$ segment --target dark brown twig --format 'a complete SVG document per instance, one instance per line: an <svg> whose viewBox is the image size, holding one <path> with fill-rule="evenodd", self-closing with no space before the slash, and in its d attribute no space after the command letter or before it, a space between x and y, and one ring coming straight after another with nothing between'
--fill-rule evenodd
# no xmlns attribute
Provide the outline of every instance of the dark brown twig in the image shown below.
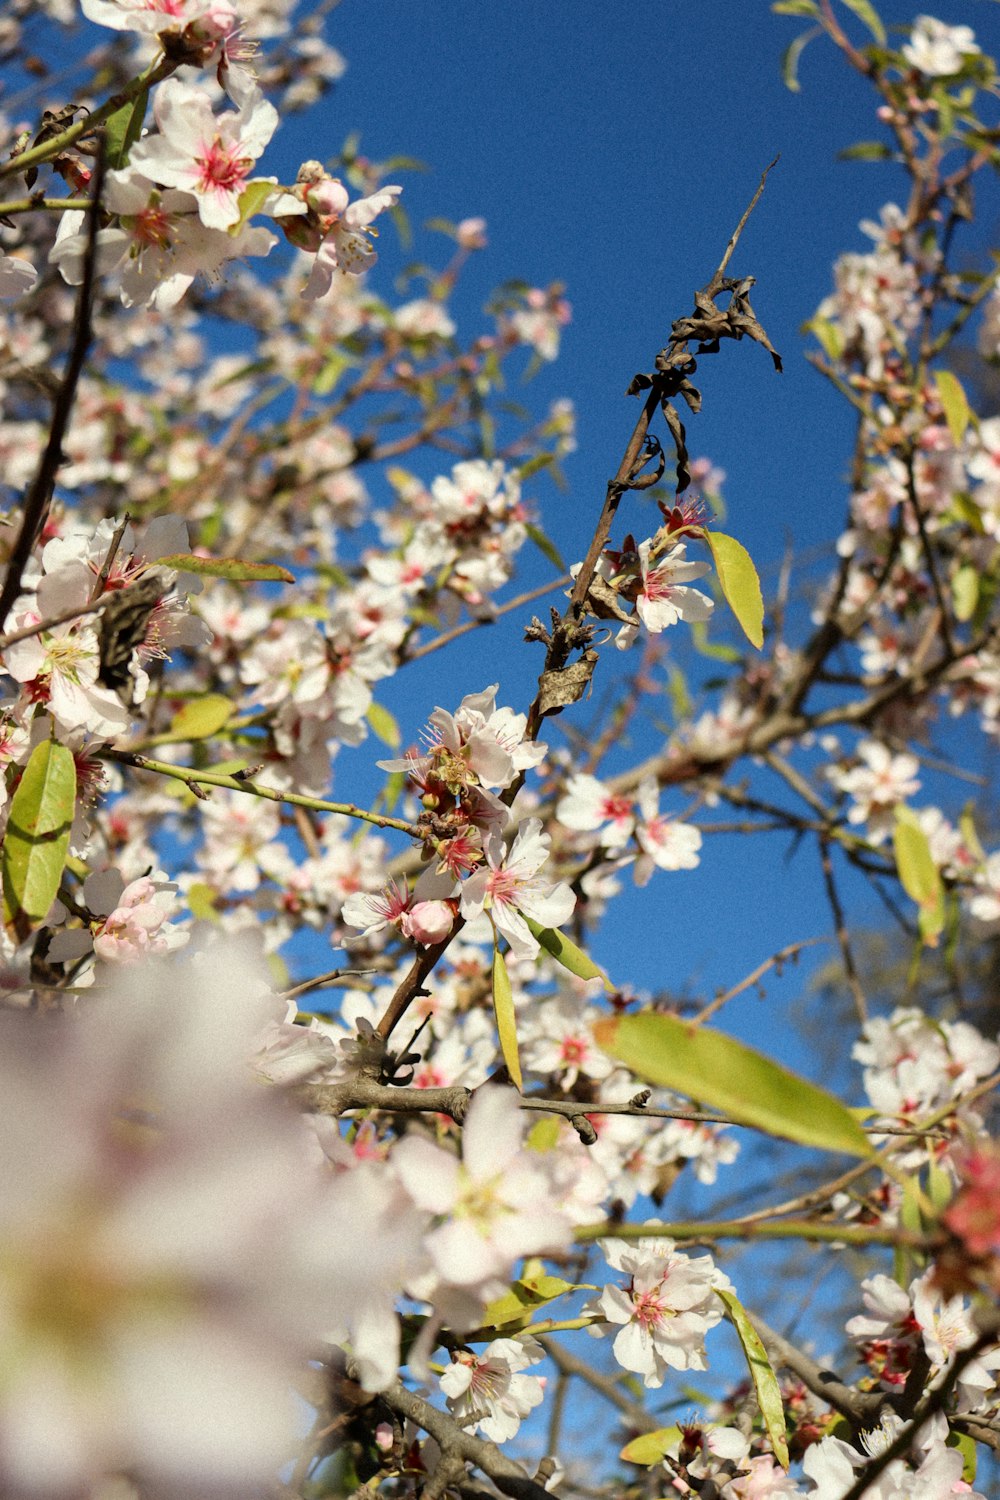
<svg viewBox="0 0 1000 1500"><path fill-rule="evenodd" d="M55 399L48 439L33 482L25 500L21 527L11 553L0 596L0 631L4 626L20 591L22 578L33 548L46 520L59 466L64 460L62 447L92 336L92 311L96 276L97 242L102 194L106 167L102 135L95 160L82 275L74 323L74 337Z"/></svg>

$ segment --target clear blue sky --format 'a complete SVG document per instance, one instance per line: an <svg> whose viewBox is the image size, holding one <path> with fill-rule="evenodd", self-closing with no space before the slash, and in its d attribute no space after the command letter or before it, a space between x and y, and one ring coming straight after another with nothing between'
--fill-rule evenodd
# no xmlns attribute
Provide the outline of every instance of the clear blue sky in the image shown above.
<svg viewBox="0 0 1000 1500"><path fill-rule="evenodd" d="M568 559L580 556L637 410L622 394L634 371L649 368L675 317L690 311L692 291L708 279L767 162L781 154L732 264L733 273L756 275L755 307L786 363L781 377L757 346L728 347L699 367L705 411L689 422L689 445L727 470L728 528L750 548L767 581L788 542L803 550L834 537L842 519L853 423L846 407L805 361L801 326L829 290L835 255L870 245L856 225L906 189L894 167L836 160L843 146L879 135L872 94L821 38L807 48L800 64L801 93L791 94L780 81L781 52L808 23L771 14L767 0L553 0L471 5L464 0L341 0L326 31L350 65L342 83L319 112L284 125L278 146L293 161L334 152L350 129L361 130L363 152L376 159L403 152L422 159L429 171L405 176L404 200L418 235L411 256L445 255L418 227L430 218L481 214L489 221L489 250L474 260L455 306L465 330L482 328L480 308L491 287L508 278L566 282L574 312L559 361L523 393L530 402L568 394L577 406L580 448L567 464L569 494L538 482L546 526ZM646 891L620 899L600 950L616 978L679 987L692 974L704 993L729 984L783 943L830 929L813 850L786 861L786 840L760 836L752 843L715 838L694 874L658 875ZM511 619L452 656L447 671L436 656L409 674L391 699L410 737L433 705L500 678L503 701L526 707L539 664ZM984 50L1000 51L1000 9L994 0L947 0L929 9L948 22L970 24ZM760 1002L750 997L727 1008L726 1023L751 1039L765 1027ZM981 196L974 245L998 227L997 197ZM800 992L800 970L771 988L768 1011ZM404 262L386 233L375 283ZM909 23L915 11L895 0L879 7L888 26ZM349 793L353 756L338 760L338 794ZM642 535L643 516L633 499L627 521ZM605 677L628 666L620 657L601 664Z"/></svg>

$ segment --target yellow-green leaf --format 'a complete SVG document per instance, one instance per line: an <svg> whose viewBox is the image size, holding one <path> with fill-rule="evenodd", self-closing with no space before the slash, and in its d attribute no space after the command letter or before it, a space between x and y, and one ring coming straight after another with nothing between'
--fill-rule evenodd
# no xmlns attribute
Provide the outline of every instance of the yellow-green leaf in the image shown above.
<svg viewBox="0 0 1000 1500"><path fill-rule="evenodd" d="M642 1434L625 1445L618 1456L624 1461L644 1467L651 1467L661 1463L669 1450L677 1444L682 1435L680 1427L674 1425Z"/></svg>
<svg viewBox="0 0 1000 1500"><path fill-rule="evenodd" d="M587 980L600 978L608 990L612 987L604 971L581 949L557 929L544 928L526 915L523 919L544 950L563 967L581 979Z"/></svg>
<svg viewBox="0 0 1000 1500"><path fill-rule="evenodd" d="M373 701L369 706L365 716L373 732L382 743L393 749L398 748L401 742L401 733L397 721L388 709Z"/></svg>
<svg viewBox="0 0 1000 1500"><path fill-rule="evenodd" d="M738 1298L728 1290L716 1287L716 1293L726 1308L741 1344L757 1397L762 1417L776 1458L785 1470L790 1466L785 1421L779 1385L763 1344Z"/></svg>
<svg viewBox="0 0 1000 1500"><path fill-rule="evenodd" d="M205 558L194 554L172 554L156 559L158 565L191 574L221 578L231 582L279 581L290 583L295 582L294 575L285 568L275 564L258 563L236 559Z"/></svg>
<svg viewBox="0 0 1000 1500"><path fill-rule="evenodd" d="M896 816L893 840L897 871L904 890L918 906L918 921L922 937L928 946L935 946L944 925L945 915L944 885L931 851L929 840L914 812L905 805L896 808Z"/></svg>
<svg viewBox="0 0 1000 1500"><path fill-rule="evenodd" d="M711 550L723 594L748 640L758 649L763 646L763 602L758 575L749 554L739 541L725 534L706 529L703 535Z"/></svg>
<svg viewBox="0 0 1000 1500"><path fill-rule="evenodd" d="M880 46L885 46L887 39L885 28L873 5L870 0L844 0L845 4L866 26Z"/></svg>
<svg viewBox="0 0 1000 1500"><path fill-rule="evenodd" d="M819 27L814 27L794 39L785 50L781 60L781 74L783 81L788 89L793 92L800 91L801 86L798 80L798 63L805 46L815 37L821 34Z"/></svg>
<svg viewBox="0 0 1000 1500"><path fill-rule="evenodd" d="M495 947L492 967L493 1001L501 1052L511 1079L519 1091L524 1087L518 1051L515 1014L511 984L504 959L499 947Z"/></svg>
<svg viewBox="0 0 1000 1500"><path fill-rule="evenodd" d="M63 873L75 811L76 789L76 766L71 750L57 741L46 740L35 746L12 798L2 851L2 879L5 919L13 923L17 938L22 941L43 922L56 896Z"/></svg>
<svg viewBox="0 0 1000 1500"><path fill-rule="evenodd" d="M218 732L229 721L236 709L236 705L224 695L211 693L184 703L174 716L169 729L170 736L180 741L193 741L208 738Z"/></svg>
<svg viewBox="0 0 1000 1500"><path fill-rule="evenodd" d="M525 1144L527 1148L540 1152L545 1152L555 1149L559 1142L562 1133L560 1116L549 1115L541 1118L531 1127L525 1138Z"/></svg>
<svg viewBox="0 0 1000 1500"><path fill-rule="evenodd" d="M194 919L215 922L219 921L219 913L215 903L217 898L215 890L205 882L193 882L186 892L187 903Z"/></svg>
<svg viewBox="0 0 1000 1500"><path fill-rule="evenodd" d="M963 1463L962 1472L962 1478L966 1484L972 1485L976 1478L978 1453L975 1439L968 1434L963 1433L952 1430L949 1434L947 1440L947 1446L954 1448L961 1453Z"/></svg>
<svg viewBox="0 0 1000 1500"><path fill-rule="evenodd" d="M812 331L829 359L835 362L841 357L844 347L842 335L838 326L831 321L817 316L805 324L805 330Z"/></svg>
<svg viewBox="0 0 1000 1500"><path fill-rule="evenodd" d="M833 1095L788 1070L760 1052L704 1025L696 1028L674 1016L651 1010L601 1019L593 1028L599 1045L639 1077L655 1085L665 1087L724 1112L735 1121L800 1144L864 1158L872 1156L872 1147L852 1112Z"/></svg>
<svg viewBox="0 0 1000 1500"><path fill-rule="evenodd" d="M542 528L533 523L526 523L525 529L528 536L543 554L559 572L567 572L566 565L558 549Z"/></svg>
<svg viewBox="0 0 1000 1500"><path fill-rule="evenodd" d="M985 862L986 854L978 835L973 810L969 805L965 807L959 819L959 827L963 843L973 858L980 862Z"/></svg>
<svg viewBox="0 0 1000 1500"><path fill-rule="evenodd" d="M880 141L866 140L854 144L837 152L837 160L880 161L890 159L893 154L891 148L885 143Z"/></svg>
<svg viewBox="0 0 1000 1500"><path fill-rule="evenodd" d="M484 1311L480 1326L486 1328L498 1328L516 1322L524 1326L529 1326L531 1312L568 1293L577 1289L576 1284L543 1273L533 1277L523 1277L512 1283L511 1288L489 1304Z"/></svg>
<svg viewBox="0 0 1000 1500"><path fill-rule="evenodd" d="M959 621L966 622L972 619L978 605L980 590L980 570L971 562L958 567L952 577L951 584L953 603L956 617Z"/></svg>
<svg viewBox="0 0 1000 1500"><path fill-rule="evenodd" d="M248 182L240 194L238 202L239 210L239 218L234 224L228 227L228 232L231 237L238 236L252 216L261 210L263 204L280 190L274 182L263 179L253 179Z"/></svg>
<svg viewBox="0 0 1000 1500"><path fill-rule="evenodd" d="M939 370L934 373L934 378L952 440L956 447L960 446L964 438L971 416L969 404L963 388L957 377L950 370Z"/></svg>

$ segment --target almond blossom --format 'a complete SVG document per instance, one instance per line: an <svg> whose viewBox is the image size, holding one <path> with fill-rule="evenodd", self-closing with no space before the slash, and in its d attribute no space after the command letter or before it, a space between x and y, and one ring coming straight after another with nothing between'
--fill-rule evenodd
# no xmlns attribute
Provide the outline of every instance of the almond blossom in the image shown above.
<svg viewBox="0 0 1000 1500"><path fill-rule="evenodd" d="M639 817L636 830L636 840L644 853L636 865L635 874L636 885L644 885L650 877L653 866L666 870L693 869L700 863L701 833L695 826L663 815L659 810L659 793L655 781L643 781L638 791Z"/></svg>
<svg viewBox="0 0 1000 1500"><path fill-rule="evenodd" d="M209 229L226 230L240 221L240 196L247 186L256 159L262 154L278 123L277 111L257 89L249 94L240 110L215 114L208 93L170 77L159 86L154 98L153 111L159 133L139 141L130 154L129 169L165 186L184 190L195 197L202 222Z"/></svg>
<svg viewBox="0 0 1000 1500"><path fill-rule="evenodd" d="M439 1381L449 1409L462 1426L477 1429L494 1442L504 1442L515 1436L524 1418L543 1401L544 1379L521 1374L522 1370L544 1359L544 1350L529 1334L490 1341L480 1354L459 1350Z"/></svg>
<svg viewBox="0 0 1000 1500"><path fill-rule="evenodd" d="M722 1304L714 1294L717 1287L728 1289L731 1283L708 1256L690 1257L676 1250L673 1240L650 1237L634 1241L608 1240L599 1242L609 1265L629 1277L625 1286L609 1285L585 1309L619 1330L613 1341L614 1357L623 1368L642 1375L645 1387L661 1387L668 1369L706 1369L704 1343L706 1333L722 1319ZM588 1331L601 1338L607 1330L598 1321Z"/></svg>
<svg viewBox="0 0 1000 1500"><path fill-rule="evenodd" d="M654 542L648 539L639 545L638 552L642 581L635 600L635 608L642 622L651 633L658 633L682 620L689 623L705 622L714 611L714 603L709 597L690 587L690 581L704 576L711 571L709 563L686 561L686 544L678 543L654 563L651 556Z"/></svg>
<svg viewBox="0 0 1000 1500"><path fill-rule="evenodd" d="M916 19L909 42L902 47L902 55L911 66L928 77L949 77L959 72L966 57L981 53L969 26L951 26L931 16L923 15Z"/></svg>
<svg viewBox="0 0 1000 1500"><path fill-rule="evenodd" d="M307 211L305 218L280 218L281 226L291 241L302 249L315 252L315 259L303 296L310 301L318 300L331 292L336 272L360 277L377 259L371 240L378 233L373 227L375 219L398 201L402 188L398 185L383 185L367 197L350 202L348 191L339 179L331 178L319 162L309 161L301 167L298 176L298 194Z"/></svg>
<svg viewBox="0 0 1000 1500"><path fill-rule="evenodd" d="M177 304L199 274L208 276L230 259L252 255L264 257L277 242L276 236L261 226L243 225L235 235L207 225L199 214L199 200L193 192L159 187L131 165L127 170L108 173L103 203L116 214L118 223L99 229L97 236L97 266L102 275L120 275L122 302L126 307L148 305L166 311ZM83 278L88 237L83 212L72 211L63 214L49 258L70 285L79 285Z"/></svg>
<svg viewBox="0 0 1000 1500"><path fill-rule="evenodd" d="M556 817L566 827L576 831L594 832L599 830L600 845L610 850L621 849L629 840L636 823L633 800L629 797L615 794L595 776L577 772L567 780L565 793L556 806Z"/></svg>
<svg viewBox="0 0 1000 1500"><path fill-rule="evenodd" d="M522 1256L560 1250L570 1242L571 1225L567 1216L554 1207L542 1156L522 1145L524 1126L515 1092L489 1085L476 1092L464 1122L461 1157L411 1132L393 1148L391 1159L400 1181L416 1204L434 1216L434 1224L426 1238L426 1247L443 1282L490 1297Z"/></svg>
<svg viewBox="0 0 1000 1500"><path fill-rule="evenodd" d="M550 840L539 819L529 819L519 829L509 850L505 850L502 837L494 828L486 832L483 846L487 867L476 871L462 885L460 907L461 915L469 920L487 910L497 931L506 938L515 957L529 960L537 955L540 945L525 921L526 917L546 928L558 928L571 917L577 900L568 884L545 882L538 874L548 859Z"/></svg>
<svg viewBox="0 0 1000 1500"><path fill-rule="evenodd" d="M256 1491L293 1450L297 1420L290 1389L323 1325L342 1315L354 1300L343 1275L324 1177L303 1170L303 1121L278 1091L256 1082L247 1062L254 1035L270 1011L258 971L232 952L217 961L155 980L130 970L121 990L80 1017L3 1016L1 1149L5 1189L0 1208L0 1311L4 1328L4 1377L0 1387L0 1476L4 1493L46 1496L91 1493L108 1476L126 1470L144 1485L192 1500Z"/></svg>
<svg viewBox="0 0 1000 1500"><path fill-rule="evenodd" d="M860 764L845 770L834 767L829 770L829 778L838 789L854 799L848 811L848 821L853 824L868 823L868 833L873 842L884 842L891 828L891 816L893 809L919 789L918 760L910 753L894 755L886 745L874 740L865 740L858 745L857 754Z"/></svg>

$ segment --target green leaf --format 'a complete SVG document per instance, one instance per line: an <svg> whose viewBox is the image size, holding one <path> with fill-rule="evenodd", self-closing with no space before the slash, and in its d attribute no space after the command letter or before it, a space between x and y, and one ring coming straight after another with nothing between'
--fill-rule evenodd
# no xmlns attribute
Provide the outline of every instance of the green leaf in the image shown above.
<svg viewBox="0 0 1000 1500"><path fill-rule="evenodd" d="M844 4L857 16L868 29L879 45L884 47L888 41L885 29L879 16L870 0L844 0Z"/></svg>
<svg viewBox="0 0 1000 1500"><path fill-rule="evenodd" d="M748 640L760 650L763 643L763 603L758 575L749 554L739 541L725 534L706 529L703 535L711 550L723 594Z"/></svg>
<svg viewBox="0 0 1000 1500"><path fill-rule="evenodd" d="M314 395L329 395L334 389L345 372L356 364L355 360L335 348L327 357L319 373L313 382L312 388Z"/></svg>
<svg viewBox="0 0 1000 1500"><path fill-rule="evenodd" d="M373 732L382 743L393 749L398 748L401 743L401 733L397 721L388 709L373 701L369 706L365 716Z"/></svg>
<svg viewBox="0 0 1000 1500"><path fill-rule="evenodd" d="M821 34L819 28L811 28L792 41L786 49L781 60L781 73L782 79L788 89L793 92L799 92L801 87L798 78L798 66L801 55L806 45L815 37Z"/></svg>
<svg viewBox="0 0 1000 1500"><path fill-rule="evenodd" d="M523 919L540 944L560 965L579 978L587 980L601 978L607 990L612 988L605 972L581 949L557 929L544 928L526 915Z"/></svg>
<svg viewBox="0 0 1000 1500"><path fill-rule="evenodd" d="M186 892L187 903L193 917L197 920L216 922L220 920L216 902L217 894L213 888L204 882L193 882Z"/></svg>
<svg viewBox="0 0 1000 1500"><path fill-rule="evenodd" d="M843 353L843 340L839 328L832 321L817 316L804 325L806 330L812 332L828 357L833 362L838 361Z"/></svg>
<svg viewBox="0 0 1000 1500"><path fill-rule="evenodd" d="M724 1034L704 1026L697 1028L670 1014L648 1011L605 1018L593 1026L598 1044L642 1079L718 1109L738 1122L807 1146L869 1158L874 1150L851 1111L832 1095L788 1070L770 1058Z"/></svg>
<svg viewBox="0 0 1000 1500"><path fill-rule="evenodd" d="M651 1432L642 1434L625 1445L618 1455L624 1461L645 1467L652 1467L661 1463L670 1449L677 1444L683 1434L677 1424Z"/></svg>
<svg viewBox="0 0 1000 1500"><path fill-rule="evenodd" d="M971 806L967 805L961 814L959 820L959 828L965 847L974 858L981 863L985 863L986 857L985 851L979 837L975 822L974 812Z"/></svg>
<svg viewBox="0 0 1000 1500"><path fill-rule="evenodd" d="M295 583L295 576L286 569L275 564L256 563L237 559L206 558L192 554L172 554L156 559L157 565L200 576L218 577L230 582L278 581L289 583Z"/></svg>
<svg viewBox="0 0 1000 1500"><path fill-rule="evenodd" d="M886 143L878 141L863 141L838 151L837 156L838 160L884 161L892 158L893 154L891 149Z"/></svg>
<svg viewBox="0 0 1000 1500"><path fill-rule="evenodd" d="M731 1291L716 1287L716 1294L726 1307L743 1349L766 1429L775 1455L782 1467L788 1470L789 1462L785 1419L779 1385L763 1344L741 1303Z"/></svg>
<svg viewBox="0 0 1000 1500"><path fill-rule="evenodd" d="M971 412L964 389L955 375L949 370L934 371L934 378L952 440L956 448L961 445L970 422Z"/></svg>
<svg viewBox="0 0 1000 1500"><path fill-rule="evenodd" d="M549 1115L541 1118L531 1127L525 1138L526 1148L541 1152L549 1151L555 1149L559 1142L562 1133L560 1120L558 1116Z"/></svg>
<svg viewBox="0 0 1000 1500"><path fill-rule="evenodd" d="M528 536L531 540L560 573L567 571L566 565L555 545L546 534L543 529L533 523L527 523L525 529Z"/></svg>
<svg viewBox="0 0 1000 1500"><path fill-rule="evenodd" d="M518 466L516 471L518 478L522 481L550 466L554 461L554 455L549 452L540 452Z"/></svg>
<svg viewBox="0 0 1000 1500"><path fill-rule="evenodd" d="M936 946L945 921L944 888L940 873L931 853L930 842L915 813L907 806L897 806L893 842L897 869L903 889L918 905L918 922L922 938L927 946Z"/></svg>
<svg viewBox="0 0 1000 1500"><path fill-rule="evenodd" d="M193 741L208 738L216 733L226 724L236 711L236 705L228 698L220 694L209 693L199 698L190 700L182 705L171 722L169 735L179 741Z"/></svg>
<svg viewBox="0 0 1000 1500"><path fill-rule="evenodd" d="M109 169L120 169L126 166L131 148L140 137L146 115L149 91L148 86L111 115L105 122L103 127L105 139L106 161Z"/></svg>
<svg viewBox="0 0 1000 1500"><path fill-rule="evenodd" d="M533 1310L546 1305L557 1298L577 1289L577 1285L557 1277L541 1273L536 1275L526 1275L513 1282L510 1289L487 1306L482 1317L480 1326L487 1328L499 1328L516 1322L523 1326L530 1326L530 1314Z"/></svg>
<svg viewBox="0 0 1000 1500"><path fill-rule="evenodd" d="M975 613L979 599L980 571L973 563L967 563L958 567L951 580L951 589L956 618L963 623L969 621Z"/></svg>
<svg viewBox="0 0 1000 1500"><path fill-rule="evenodd" d="M12 798L2 850L2 885L6 920L12 922L18 939L22 941L41 924L55 900L65 865L76 802L76 768L72 751L55 740L45 740L34 748Z"/></svg>
<svg viewBox="0 0 1000 1500"><path fill-rule="evenodd" d="M238 236L252 216L260 211L267 199L281 190L274 182L261 179L254 179L249 181L239 196L239 219L232 225L227 227L228 234L232 237Z"/></svg>
<svg viewBox="0 0 1000 1500"><path fill-rule="evenodd" d="M524 1088L517 1043L515 1012L511 985L505 962L498 946L494 950L492 975L493 989L493 1001L501 1052L509 1074L519 1092Z"/></svg>
<svg viewBox="0 0 1000 1500"><path fill-rule="evenodd" d="M951 1430L946 1441L946 1445L959 1451L963 1459L962 1478L966 1484L972 1485L976 1479L977 1465L977 1447L975 1439L968 1434Z"/></svg>

